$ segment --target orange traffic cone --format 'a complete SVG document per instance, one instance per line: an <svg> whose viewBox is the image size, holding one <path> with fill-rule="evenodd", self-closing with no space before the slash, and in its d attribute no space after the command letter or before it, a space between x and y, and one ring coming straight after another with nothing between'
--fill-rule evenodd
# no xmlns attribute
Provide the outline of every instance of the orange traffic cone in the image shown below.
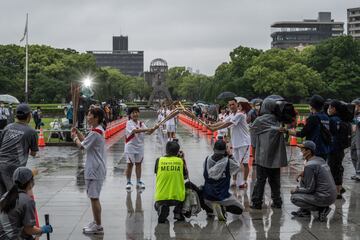
<svg viewBox="0 0 360 240"><path fill-rule="evenodd" d="M290 146L297 146L297 138L295 136L291 136L290 141Z"/></svg>
<svg viewBox="0 0 360 240"><path fill-rule="evenodd" d="M218 131L214 131L213 134L215 141L217 140L218 135Z"/></svg>
<svg viewBox="0 0 360 240"><path fill-rule="evenodd" d="M40 147L44 147L45 146L45 142L42 128L40 128L40 130L38 142L38 146Z"/></svg>
<svg viewBox="0 0 360 240"><path fill-rule="evenodd" d="M207 129L205 125L203 125L202 129L203 130L201 131L206 133L207 131Z"/></svg>
<svg viewBox="0 0 360 240"><path fill-rule="evenodd" d="M251 168L253 164L253 156L252 152L253 150L252 145L250 145L249 150L249 159L248 163Z"/></svg>

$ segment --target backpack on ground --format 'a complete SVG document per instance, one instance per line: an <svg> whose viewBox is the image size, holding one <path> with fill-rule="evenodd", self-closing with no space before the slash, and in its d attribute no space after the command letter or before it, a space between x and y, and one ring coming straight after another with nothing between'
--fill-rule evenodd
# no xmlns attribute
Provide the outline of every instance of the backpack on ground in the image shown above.
<svg viewBox="0 0 360 240"><path fill-rule="evenodd" d="M192 216L196 216L201 210L202 209L201 206L200 199L197 191L196 190L198 189L196 185L195 185L189 181L186 185L185 183L186 193L186 195L185 200L183 204L182 212L184 215L184 216L188 218Z"/></svg>

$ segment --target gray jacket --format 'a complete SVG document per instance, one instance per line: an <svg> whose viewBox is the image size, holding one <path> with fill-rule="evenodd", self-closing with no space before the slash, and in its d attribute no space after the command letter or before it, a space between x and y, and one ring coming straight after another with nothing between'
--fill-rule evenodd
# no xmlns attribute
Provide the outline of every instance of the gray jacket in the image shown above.
<svg viewBox="0 0 360 240"><path fill-rule="evenodd" d="M314 156L305 164L304 175L300 183L300 187L298 187L294 193L313 194L319 203L320 204L327 204L329 205L335 202L337 194L336 191L336 186L331 173L330 169L325 160L320 157Z"/></svg>
<svg viewBox="0 0 360 240"><path fill-rule="evenodd" d="M250 131L252 144L255 149L255 163L263 167L270 168L278 168L287 166L287 157L286 150L285 141L283 133L279 132L280 123L274 114L271 114L275 108L276 104L275 100L265 99L261 107L260 116L256 118L252 125L250 127Z"/></svg>

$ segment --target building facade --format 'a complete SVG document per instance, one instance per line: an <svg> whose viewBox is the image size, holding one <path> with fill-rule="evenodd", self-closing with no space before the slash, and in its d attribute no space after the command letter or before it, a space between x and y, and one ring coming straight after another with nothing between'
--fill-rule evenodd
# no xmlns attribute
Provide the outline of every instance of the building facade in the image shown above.
<svg viewBox="0 0 360 240"><path fill-rule="evenodd" d="M356 8L353 8L347 9L347 22L348 20L347 27L347 34L351 36L356 39L360 39L360 7Z"/></svg>
<svg viewBox="0 0 360 240"><path fill-rule="evenodd" d="M144 69L144 51L128 51L128 36L113 36L113 51L87 51L95 56L96 64L99 67L111 67L117 69L124 74L132 76L142 76Z"/></svg>
<svg viewBox="0 0 360 240"><path fill-rule="evenodd" d="M271 47L274 48L283 48L283 49L295 47L311 45L316 44L322 41L332 37L343 35L344 29L344 22L335 22L331 17L331 12L318 12L318 19L306 19L302 21L286 21L276 22L271 25L272 31L271 37L272 37Z"/></svg>

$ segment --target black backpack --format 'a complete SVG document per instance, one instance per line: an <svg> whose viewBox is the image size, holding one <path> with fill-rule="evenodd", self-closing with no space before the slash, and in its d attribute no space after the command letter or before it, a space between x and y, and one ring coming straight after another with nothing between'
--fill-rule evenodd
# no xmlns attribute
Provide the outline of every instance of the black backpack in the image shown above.
<svg viewBox="0 0 360 240"><path fill-rule="evenodd" d="M337 125L336 137L338 141L339 146L341 149L345 149L351 146L352 132L352 124L349 122L344 121L340 121Z"/></svg>

